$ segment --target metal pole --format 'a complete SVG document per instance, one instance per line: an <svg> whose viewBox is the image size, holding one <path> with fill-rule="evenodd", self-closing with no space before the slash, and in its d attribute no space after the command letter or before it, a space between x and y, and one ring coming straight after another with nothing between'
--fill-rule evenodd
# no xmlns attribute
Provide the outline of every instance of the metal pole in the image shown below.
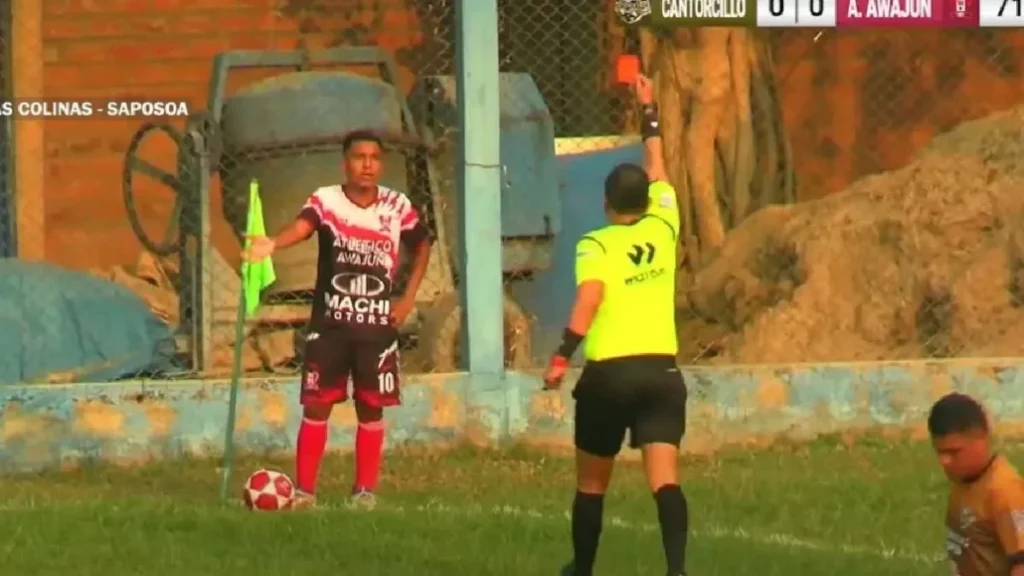
<svg viewBox="0 0 1024 576"><path fill-rule="evenodd" d="M504 351L501 220L501 183L499 105L498 11L497 0L463 0L456 3L457 37L457 107L459 111L459 153L461 157L458 183L462 209L459 220L461 256L460 290L464 311L463 330L464 358L475 381L484 380L476 376L502 376L504 372Z"/></svg>
<svg viewBox="0 0 1024 576"><path fill-rule="evenodd" d="M213 287L214 277L210 196L209 191L210 169L210 157L209 144L198 130L191 130L188 136L196 145L199 175L197 175L199 227L198 231L198 257L195 261L195 277L198 283L197 298L193 303L198 313L195 325L199 354L197 368L202 373L209 373L213 367L213 340L214 306Z"/></svg>

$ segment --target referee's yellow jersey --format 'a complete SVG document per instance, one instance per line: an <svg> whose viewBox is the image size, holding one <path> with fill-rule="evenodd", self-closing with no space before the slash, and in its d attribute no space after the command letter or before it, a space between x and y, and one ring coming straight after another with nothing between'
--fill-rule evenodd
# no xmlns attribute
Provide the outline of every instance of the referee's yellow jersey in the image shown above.
<svg viewBox="0 0 1024 576"><path fill-rule="evenodd" d="M676 355L678 348L675 318L675 253L679 228L679 220L675 189L667 182L657 181L649 186L649 207L646 214L632 224L606 226L582 237L576 247L575 275L577 285L598 279L604 283L604 297L585 339L584 352L586 360L595 361L638 355Z"/></svg>

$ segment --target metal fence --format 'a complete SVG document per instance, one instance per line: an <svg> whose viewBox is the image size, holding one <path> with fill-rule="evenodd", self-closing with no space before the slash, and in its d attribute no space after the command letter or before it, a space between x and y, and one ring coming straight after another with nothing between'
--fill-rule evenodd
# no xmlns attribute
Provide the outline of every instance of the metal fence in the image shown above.
<svg viewBox="0 0 1024 576"><path fill-rule="evenodd" d="M621 27L608 6L572 7L526 11L537 29L518 28L534 47L532 59L516 68L534 78L551 112L560 147L562 238L554 240L561 252L585 230L601 224L600 180L614 162L639 157L639 146L622 143L618 136L635 132L635 109L612 75L620 54L640 54L645 70L656 79L670 177L682 194L683 233L679 277L680 360L685 363L782 363L1021 355L1024 351L1018 277L1022 216L1019 195L1024 109L1024 90L1017 79L1024 61L1020 31L856 31L705 29L646 31ZM553 307L540 301L571 297L571 262L564 258L550 271L533 275L537 283L548 273L561 279L534 292L510 282L510 292L523 295L528 309L560 312L535 319L552 338L567 315L568 302ZM615 151L594 152L619 140Z"/></svg>
<svg viewBox="0 0 1024 576"><path fill-rule="evenodd" d="M614 162L639 159L633 101L614 81L614 62L621 53L641 53L646 70L656 78L671 176L685 201L680 292L681 361L705 363L825 361L1016 355L1022 352L1019 172L1024 111L1022 32L930 31L837 32L713 29L652 33L623 28L610 3L501 0L499 29L501 78L506 365L525 369L542 363L562 330L572 298L572 246L580 234L602 223L601 181ZM417 296L417 310L402 329L405 372L452 371L460 367L457 235L454 1L386 0L348 3L290 0L273 7L244 4L213 15L182 7L163 15L165 43L149 48L143 13L105 15L104 34L91 32L83 15L43 13L38 58L43 62L44 98L186 100L193 114L187 119L45 119L43 151L14 142L18 166L42 165L43 183L19 179L15 194L39 197L46 209L14 214L0 201L0 252L28 253L5 233L4 214L21 230L38 230L46 266L23 257L0 261L0 320L17 328L0 336L0 383L224 376L230 371L240 279L237 271L249 182L258 179L270 229L290 221L313 188L339 181L340 135L359 127L378 128L388 135L384 183L408 192L435 236L431 268ZM244 332L243 369L252 376L296 373L312 296L314 243L275 256L279 279ZM0 59L0 88L8 90L20 77ZM0 184L14 182L14 164L0 154ZM0 27L0 44L9 55L8 29ZM251 52L214 60L231 49ZM11 140L0 130L0 149Z"/></svg>
<svg viewBox="0 0 1024 576"><path fill-rule="evenodd" d="M677 141L677 179L688 186L692 200L691 233L685 251L691 264L684 274L683 339L687 360L736 363L849 361L1019 355L1024 349L1016 276L1022 216L1017 195L1024 92L1015 78L1024 59L1019 32L946 31L852 32L786 31L764 35L732 30L726 50L721 31L703 30L689 37L698 74L688 76L677 59L672 79L689 98L689 123ZM648 39L646 48L666 76L679 48ZM725 241L715 234L717 224L729 234ZM792 205L753 212L762 205Z"/></svg>

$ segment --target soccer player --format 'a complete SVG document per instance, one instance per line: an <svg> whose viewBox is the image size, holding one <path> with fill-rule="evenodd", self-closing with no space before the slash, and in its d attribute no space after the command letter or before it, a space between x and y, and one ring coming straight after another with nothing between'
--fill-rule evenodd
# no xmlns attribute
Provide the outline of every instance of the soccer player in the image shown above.
<svg viewBox="0 0 1024 576"><path fill-rule="evenodd" d="M345 184L321 187L311 195L292 224L272 238L264 237L251 238L247 259L260 260L317 234L319 250L310 329L306 339L300 398L304 413L298 434L296 464L297 508L315 505L316 482L328 435L328 420L334 405L349 398L348 384L351 378L358 425L355 438L355 476L350 504L369 509L377 503L374 493L378 480L384 439L383 408L400 404L400 387L398 359L398 328L415 307L415 295L426 270L430 251L428 234L414 206L404 194L380 185L382 142L373 132L355 131L343 140ZM393 287L401 246L413 254L412 271L404 294L394 294Z"/></svg>
<svg viewBox="0 0 1024 576"><path fill-rule="evenodd" d="M934 403L928 418L928 429L941 466L951 483L945 522L947 530L946 551L952 563L954 576L1024 576L1024 482L1014 467L1003 457L994 453L988 420L982 406L968 395L952 392Z"/></svg>
<svg viewBox="0 0 1024 576"><path fill-rule="evenodd" d="M678 348L675 318L675 269L679 219L675 190L666 181L657 109L653 101L651 81L641 75L634 88L643 112L641 134L644 144L644 167L625 163L614 168L604 183L604 199L609 225L584 235L576 246L576 297L561 346L552 357L544 379L548 389L559 387L574 352L586 336L584 352L586 364L574 390L577 482L572 511L573 562L562 570L563 576L591 576L602 526L604 496L611 480L614 461L629 430L631 447L641 449L648 484L656 503L669 576L683 575L688 526L688 507L678 479L677 458L685 427L686 388L675 360Z"/></svg>

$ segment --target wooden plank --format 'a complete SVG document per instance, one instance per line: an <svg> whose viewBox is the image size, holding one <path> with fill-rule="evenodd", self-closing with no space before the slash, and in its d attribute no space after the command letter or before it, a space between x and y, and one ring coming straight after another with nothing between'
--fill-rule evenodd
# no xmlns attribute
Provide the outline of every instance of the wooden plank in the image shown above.
<svg viewBox="0 0 1024 576"><path fill-rule="evenodd" d="M44 190L44 124L43 119L15 118L13 122L14 158L14 187L18 258L25 260L42 261L45 257L45 240L46 236ZM12 92L15 99L43 98L42 4L41 0L13 0L12 7L13 18L11 34Z"/></svg>

